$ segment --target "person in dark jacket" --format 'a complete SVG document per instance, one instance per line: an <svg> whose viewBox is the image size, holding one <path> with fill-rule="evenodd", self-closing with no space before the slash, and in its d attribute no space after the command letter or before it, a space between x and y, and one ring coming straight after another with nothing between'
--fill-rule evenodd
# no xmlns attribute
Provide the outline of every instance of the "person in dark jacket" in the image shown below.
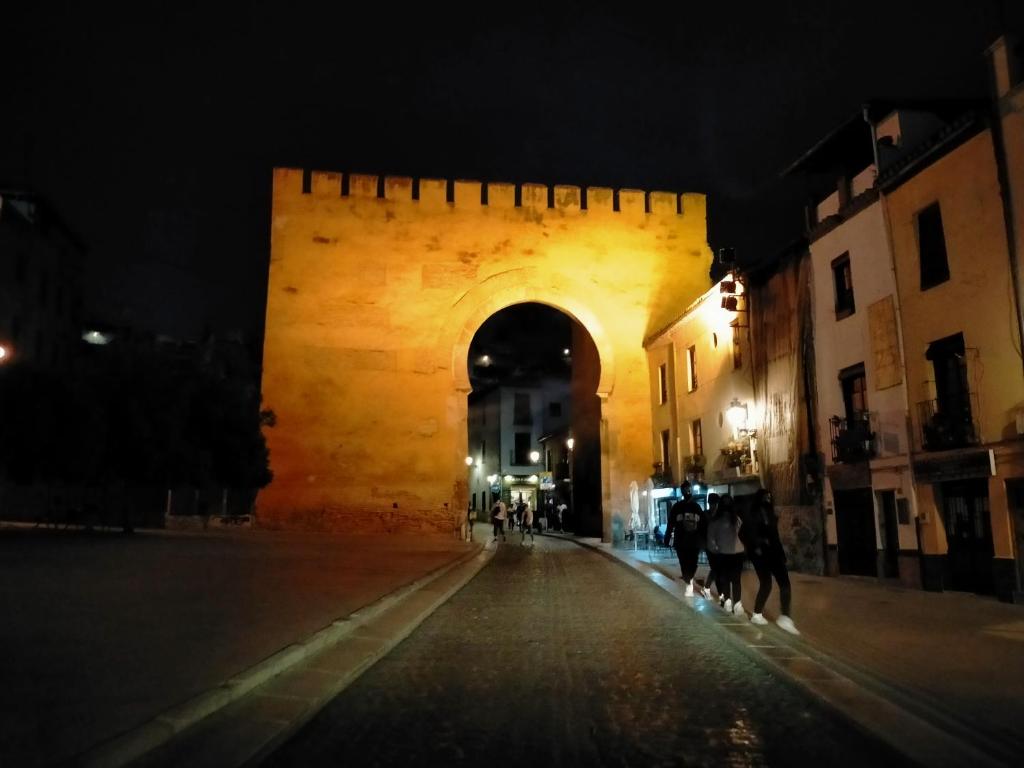
<svg viewBox="0 0 1024 768"><path fill-rule="evenodd" d="M718 567L718 552L712 552L705 539L705 549L707 556L709 566L709 570L704 580L704 585L701 590L702 594L705 599L711 599L711 587L713 583L720 594L721 592L717 585ZM710 493L707 497L707 508L704 513L704 529L706 532L708 523L716 514L720 498L718 494L714 493Z"/></svg>
<svg viewBox="0 0 1024 768"><path fill-rule="evenodd" d="M782 629L792 634L799 634L790 616L791 602L791 586L786 563L786 556L778 531L778 518L774 508L772 496L766 489L760 489L755 496L742 530L748 555L758 576L759 588L750 622L761 625L769 623L763 615L763 609L772 589L772 577L779 583L781 614L776 623Z"/></svg>
<svg viewBox="0 0 1024 768"><path fill-rule="evenodd" d="M694 595L693 579L696 572L699 553L705 539L704 516L700 507L693 498L689 481L684 481L680 487L683 498L674 504L669 512L665 538L665 546L674 546L680 565L681 577L687 584L685 594L688 598Z"/></svg>

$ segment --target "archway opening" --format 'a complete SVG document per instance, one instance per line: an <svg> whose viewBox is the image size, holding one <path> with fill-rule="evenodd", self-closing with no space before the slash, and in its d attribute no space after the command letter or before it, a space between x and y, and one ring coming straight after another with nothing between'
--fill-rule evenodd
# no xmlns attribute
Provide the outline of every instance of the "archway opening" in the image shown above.
<svg viewBox="0 0 1024 768"><path fill-rule="evenodd" d="M578 321L553 306L534 302L513 304L492 314L478 328L469 345L467 364L471 387L467 407L468 452L467 457L469 504L479 520L488 520L490 511L499 498L512 509L522 503L534 510L534 525L541 529L563 530L586 536L602 536L601 428L601 402L597 394L601 373L601 358L591 335Z"/></svg>

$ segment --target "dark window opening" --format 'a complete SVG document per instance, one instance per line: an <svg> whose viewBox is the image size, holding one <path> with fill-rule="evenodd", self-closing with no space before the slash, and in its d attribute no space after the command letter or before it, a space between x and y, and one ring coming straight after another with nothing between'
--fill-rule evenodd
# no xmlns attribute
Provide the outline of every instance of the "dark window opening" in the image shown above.
<svg viewBox="0 0 1024 768"><path fill-rule="evenodd" d="M515 425L532 425L530 402L530 393L515 393L514 398L514 407L513 420Z"/></svg>
<svg viewBox="0 0 1024 768"><path fill-rule="evenodd" d="M703 455L702 424L700 419L692 420L691 427L691 438L693 454L696 455Z"/></svg>
<svg viewBox="0 0 1024 768"><path fill-rule="evenodd" d="M949 280L950 276L944 231L940 207L938 201L921 210L917 215L917 223L920 266L920 290L926 290Z"/></svg>
<svg viewBox="0 0 1024 768"><path fill-rule="evenodd" d="M839 375L840 384L844 403L845 416L850 423L862 416L867 410L867 392L865 371L863 363L842 370Z"/></svg>
<svg viewBox="0 0 1024 768"><path fill-rule="evenodd" d="M732 354L733 370L739 370L742 366L743 360L741 342L739 328L736 326L732 326Z"/></svg>
<svg viewBox="0 0 1024 768"><path fill-rule="evenodd" d="M658 369L659 383L659 404L663 404L666 403L668 398L667 394L667 368L666 364L661 364Z"/></svg>
<svg viewBox="0 0 1024 768"><path fill-rule="evenodd" d="M832 269L835 293L835 311L837 320L855 314L855 306L852 276L849 254L845 253L832 262Z"/></svg>
<svg viewBox="0 0 1024 768"><path fill-rule="evenodd" d="M695 346L690 346L687 351L688 373L688 388L691 392L697 389L698 383L696 368L696 350Z"/></svg>
<svg viewBox="0 0 1024 768"><path fill-rule="evenodd" d="M664 470L667 471L670 466L670 430L663 430L660 435L661 439L661 457Z"/></svg>
<svg viewBox="0 0 1024 768"><path fill-rule="evenodd" d="M529 455L531 447L531 433L525 433L517 432L514 436L515 445L514 450L513 463L517 465L526 465L530 464Z"/></svg>

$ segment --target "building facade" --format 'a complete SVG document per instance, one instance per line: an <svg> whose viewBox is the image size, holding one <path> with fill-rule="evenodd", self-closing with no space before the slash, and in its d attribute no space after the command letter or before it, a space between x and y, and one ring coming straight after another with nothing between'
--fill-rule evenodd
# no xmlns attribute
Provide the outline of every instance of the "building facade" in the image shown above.
<svg viewBox="0 0 1024 768"><path fill-rule="evenodd" d="M582 449L576 461L599 470L598 499L587 499L587 518L609 542L628 517L629 482L648 473L650 418L643 339L701 292L711 261L706 232L705 201L701 195L526 184L521 185L324 173L280 168L274 172L271 250L262 386L265 406L277 413L277 426L267 434L275 480L259 496L257 512L260 525L311 529L449 531L458 526L470 501L465 461L468 452L467 397L471 389L467 358L473 335L490 316L515 303L540 302L559 309L577 321L593 341L598 377L585 387L594 433L578 436Z"/></svg>
<svg viewBox="0 0 1024 768"><path fill-rule="evenodd" d="M907 400L898 317L899 305L885 210L876 185L879 158L875 148L870 108L856 115L806 153L787 173L820 173L838 181L824 190L808 209L808 246L811 258L817 437L825 470L823 480L827 573L898 579L907 586L921 586L917 536L913 521L916 508L907 424ZM901 121L916 128L933 122L926 114L888 112L880 131L896 131ZM892 162L901 155L893 153L885 161Z"/></svg>
<svg viewBox="0 0 1024 768"><path fill-rule="evenodd" d="M560 456L555 446L546 444L549 435L566 433L571 422L571 403L568 380L546 379L534 385L498 386L470 396L468 412L469 440L469 509L485 513L499 496L505 503L518 502L521 498L535 510L540 508L550 488L558 470Z"/></svg>
<svg viewBox="0 0 1024 768"><path fill-rule="evenodd" d="M52 370L71 370L80 340L81 289L83 248L50 207L32 195L16 192L0 192L0 346L4 349L2 362L11 363L17 361Z"/></svg>
<svg viewBox="0 0 1024 768"><path fill-rule="evenodd" d="M922 577L925 588L967 590L1011 600L1018 587L1011 514L1024 482L1024 447L1018 427L1024 395L1020 339L1014 283L992 131L979 111L971 110L948 122L904 161L878 177L891 227L905 353L922 564Z"/></svg>

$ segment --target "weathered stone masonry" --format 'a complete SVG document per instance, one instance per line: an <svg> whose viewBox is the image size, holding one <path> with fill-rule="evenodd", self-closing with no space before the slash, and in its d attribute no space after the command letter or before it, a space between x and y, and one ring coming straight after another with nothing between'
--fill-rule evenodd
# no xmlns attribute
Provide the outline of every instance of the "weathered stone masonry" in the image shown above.
<svg viewBox="0 0 1024 768"><path fill-rule="evenodd" d="M367 176L314 172L304 193L302 169L275 169L263 382L264 403L278 414L277 426L267 431L275 480L260 495L256 512L260 526L331 530L449 530L466 506L468 347L475 332L490 315L513 304L532 301L548 304L569 314L591 334L600 356L601 446L604 536L609 538L614 514L628 519L628 485L651 474L650 411L646 360L641 341L704 291L711 259L706 241L705 200L702 195L587 188L584 207L579 187L506 184Z"/></svg>

